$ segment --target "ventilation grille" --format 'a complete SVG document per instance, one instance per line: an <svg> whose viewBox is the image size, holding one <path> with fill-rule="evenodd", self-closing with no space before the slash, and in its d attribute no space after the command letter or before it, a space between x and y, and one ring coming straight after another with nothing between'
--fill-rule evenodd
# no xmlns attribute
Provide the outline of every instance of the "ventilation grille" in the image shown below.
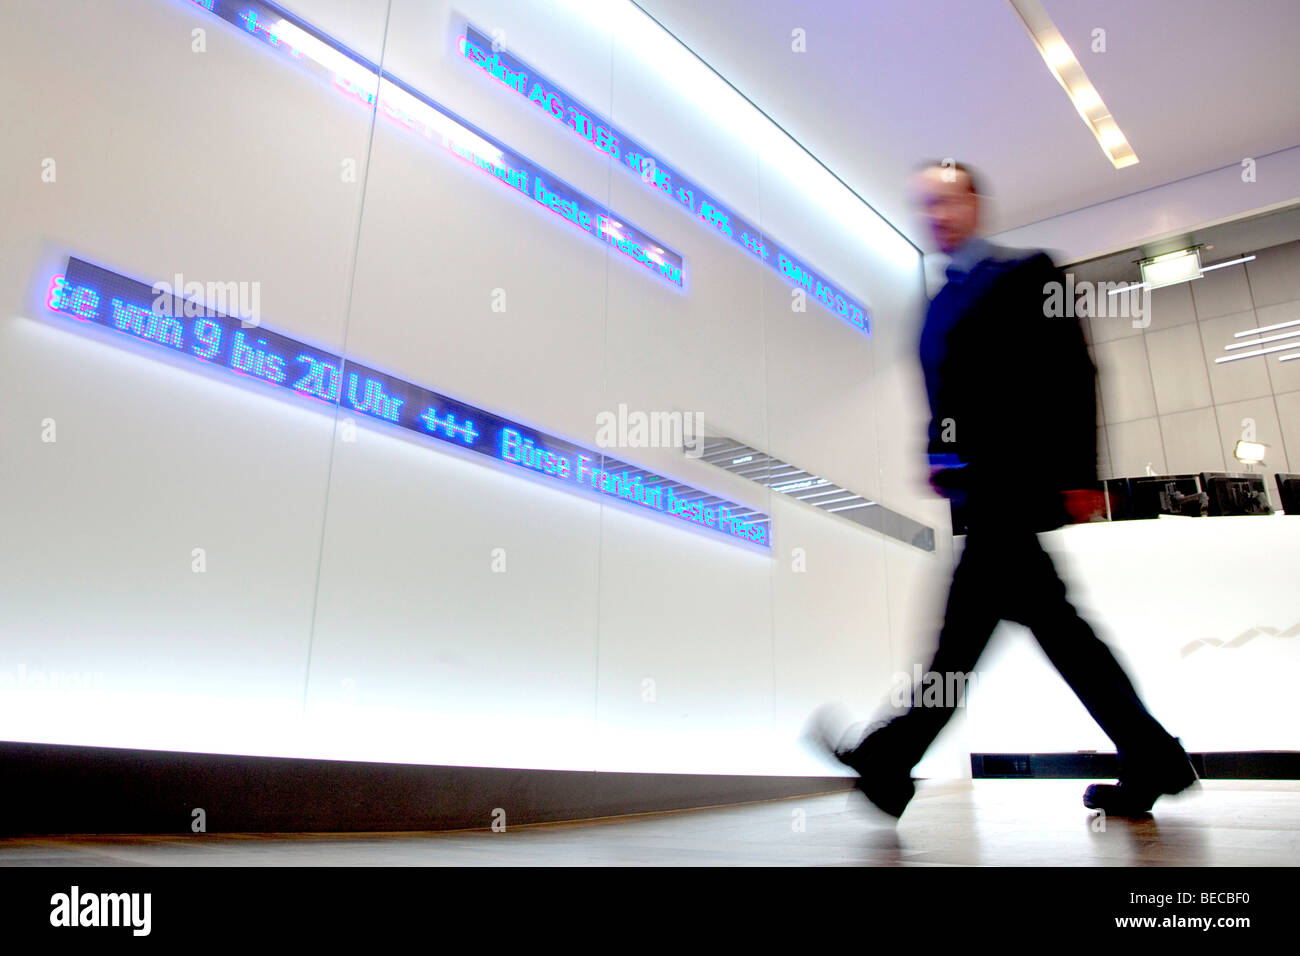
<svg viewBox="0 0 1300 956"><path fill-rule="evenodd" d="M703 448L701 460L805 504L877 531L928 552L935 551L934 530L857 493L760 450L725 436L710 436L702 438Z"/></svg>

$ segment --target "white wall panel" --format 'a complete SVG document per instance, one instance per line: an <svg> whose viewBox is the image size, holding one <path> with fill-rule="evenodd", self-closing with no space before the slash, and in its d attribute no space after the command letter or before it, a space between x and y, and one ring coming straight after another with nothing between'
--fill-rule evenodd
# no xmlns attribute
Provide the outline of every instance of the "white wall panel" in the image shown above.
<svg viewBox="0 0 1300 956"><path fill-rule="evenodd" d="M1198 321L1197 313L1193 303L1191 287L1191 283L1180 283L1175 285L1149 290L1150 323L1147 331L1150 333Z"/></svg>
<svg viewBox="0 0 1300 956"><path fill-rule="evenodd" d="M6 116L0 364L14 388L0 419L7 493L0 738L483 765L754 773L825 772L797 738L816 705L842 698L864 716L880 704L896 670L923 656L951 552L944 505L925 493L918 466L926 414L914 351L923 291L919 255L805 155L688 71L692 59L592 5L393 1L304 0L290 9L685 255L687 287L671 288L446 152L367 110L283 54L182 0L128 0L116 6L54 2L8 19L2 41ZM43 286L69 252L143 280L258 281L266 326L581 444L594 445L597 413L617 410L702 412L705 422L940 528L932 554L798 504L669 448L613 448L614 454L775 514L771 555L420 441L416 436L149 353L46 313ZM872 309L871 338L813 301L794 313L786 280L652 192L525 99L486 78L454 51L463 16L625 129ZM89 673L98 683L66 694L31 688L31 674ZM967 772L964 749L940 746L932 766ZM58 184L39 183L45 156L58 160ZM58 421L58 442L39 442L44 418ZM206 29L207 52L190 51L193 28ZM190 569L194 547L205 548L207 571ZM794 571L792 549L804 548L808 569Z"/></svg>
<svg viewBox="0 0 1300 956"><path fill-rule="evenodd" d="M1147 474L1166 474L1167 470L1158 419L1152 417L1132 421L1111 423L1106 426L1110 457L1111 470L1115 476L1139 476Z"/></svg>
<svg viewBox="0 0 1300 956"><path fill-rule="evenodd" d="M1225 471L1223 454L1220 445L1218 427L1213 408L1204 407L1159 417L1161 436L1166 458L1166 467L1170 474L1192 474L1207 471Z"/></svg>
<svg viewBox="0 0 1300 956"><path fill-rule="evenodd" d="M1209 376L1213 399L1216 405L1267 394L1270 388L1266 360L1262 358L1241 359L1219 363L1216 359L1229 356L1231 352L1225 351L1226 346L1242 343L1243 339L1236 337L1236 333L1259 327L1252 311L1205 320L1199 323L1205 356L1205 366Z"/></svg>
<svg viewBox="0 0 1300 956"><path fill-rule="evenodd" d="M1201 319L1241 312L1252 308L1251 292L1247 279L1247 271L1239 266L1231 266L1204 273L1201 278L1187 283L1192 292L1196 314Z"/></svg>
<svg viewBox="0 0 1300 956"><path fill-rule="evenodd" d="M0 199L6 226L0 241L0 362L11 391L0 418L5 487L0 524L6 529L0 619L0 736L19 739L201 749L294 746L311 624L333 422L330 414L283 399L230 376L168 361L158 351L48 313L42 296L51 276L74 254L143 279L260 283L260 313L268 325L330 348L342 343L346 292L361 198L340 176L341 157L366 158L368 114L330 96L326 85L279 62L279 57L187 3L127 0L119 4L49 3L6 12L0 36L0 103L7 125L0 151ZM383 4L355 3L346 18L353 43L379 42ZM91 676L89 691L50 693L32 675L59 671ZM195 52L191 30L206 26L206 52ZM57 426L57 442L41 441L46 418ZM53 160L54 181L41 180L45 159Z"/></svg>
<svg viewBox="0 0 1300 956"><path fill-rule="evenodd" d="M1107 424L1115 424L1149 417L1155 413L1156 407L1145 344L1141 336L1101 342L1094 347L1102 401L1101 411Z"/></svg>
<svg viewBox="0 0 1300 956"><path fill-rule="evenodd" d="M1262 249L1256 253L1256 260L1244 264L1250 283L1252 298L1256 308L1300 299L1300 272L1295 265L1300 257L1300 241Z"/></svg>
<svg viewBox="0 0 1300 956"><path fill-rule="evenodd" d="M1200 334L1195 325L1184 325L1144 335L1157 411L1162 415L1211 405L1211 394Z"/></svg>

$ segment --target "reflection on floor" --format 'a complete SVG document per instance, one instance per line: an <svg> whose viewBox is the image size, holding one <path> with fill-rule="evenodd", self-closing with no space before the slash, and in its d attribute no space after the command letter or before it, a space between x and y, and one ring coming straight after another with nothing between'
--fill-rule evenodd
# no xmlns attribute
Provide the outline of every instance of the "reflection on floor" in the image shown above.
<svg viewBox="0 0 1300 956"><path fill-rule="evenodd" d="M866 865L877 866L1028 865L1032 866L1225 865L1265 866L1294 865L1300 857L1300 781L1204 781L1197 793L1162 800L1147 820L1101 819L1080 802L1086 780L979 780L924 782L898 826L869 808L856 791L729 807L485 831L370 834L237 834L23 838L0 840L0 866L164 866L643 865Z"/></svg>

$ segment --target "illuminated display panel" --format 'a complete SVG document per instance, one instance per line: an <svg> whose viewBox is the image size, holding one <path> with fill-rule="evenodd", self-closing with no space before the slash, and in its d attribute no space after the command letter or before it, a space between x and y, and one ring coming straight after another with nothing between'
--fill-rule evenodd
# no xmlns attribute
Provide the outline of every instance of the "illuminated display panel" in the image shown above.
<svg viewBox="0 0 1300 956"><path fill-rule="evenodd" d="M669 167L655 152L621 130L514 55L503 49L494 51L492 40L468 23L457 44L465 60L554 119L570 131L638 177L648 187L668 198L713 232L741 246L755 258L770 266L794 286L804 289L811 299L870 335L870 317L868 311L836 285L762 231L727 208L686 177Z"/></svg>
<svg viewBox="0 0 1300 956"><path fill-rule="evenodd" d="M767 515L545 433L257 325L250 325L191 300L181 298L71 256L63 274L52 277L45 305L55 312L276 388L415 432L438 442L453 445L554 481L557 485L649 511L737 541L770 547L770 522Z"/></svg>
<svg viewBox="0 0 1300 956"><path fill-rule="evenodd" d="M277 5L265 0L190 0L194 5L208 11L333 82L337 90L407 130L417 134L554 215L573 228L579 229L654 276L679 288L683 287L685 263L682 256L658 239L638 229L622 217L406 83Z"/></svg>

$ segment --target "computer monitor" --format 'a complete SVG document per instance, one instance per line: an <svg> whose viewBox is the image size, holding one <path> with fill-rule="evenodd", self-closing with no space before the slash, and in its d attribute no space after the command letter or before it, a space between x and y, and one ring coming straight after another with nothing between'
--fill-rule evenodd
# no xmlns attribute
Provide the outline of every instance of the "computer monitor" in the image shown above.
<svg viewBox="0 0 1300 956"><path fill-rule="evenodd" d="M1162 515L1205 516L1207 500L1197 475L1166 475L1162 476L1142 476L1128 479L1131 500L1132 518L1154 518Z"/></svg>
<svg viewBox="0 0 1300 956"><path fill-rule="evenodd" d="M1256 515L1272 515L1272 508L1269 501L1263 474L1229 473L1201 473L1201 485L1209 496L1209 516Z"/></svg>
<svg viewBox="0 0 1300 956"><path fill-rule="evenodd" d="M1131 489L1127 478L1112 478L1104 480L1103 485L1107 503L1109 519L1113 521L1130 520L1136 516L1133 514Z"/></svg>
<svg viewBox="0 0 1300 956"><path fill-rule="evenodd" d="M1288 515L1300 515L1300 475L1277 473L1275 477L1282 509Z"/></svg>

